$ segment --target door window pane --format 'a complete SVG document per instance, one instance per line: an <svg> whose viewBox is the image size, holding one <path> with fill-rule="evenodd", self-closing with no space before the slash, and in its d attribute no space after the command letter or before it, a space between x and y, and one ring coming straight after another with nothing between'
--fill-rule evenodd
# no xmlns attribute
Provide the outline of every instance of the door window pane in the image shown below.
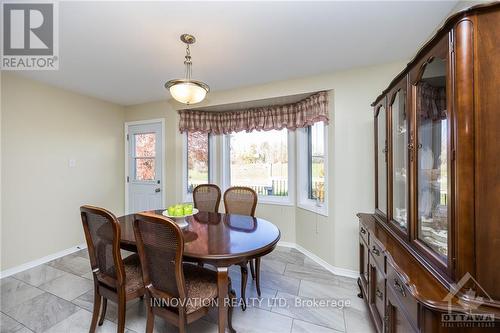
<svg viewBox="0 0 500 333"><path fill-rule="evenodd" d="M135 159L136 165L135 164L136 170L136 172L135 179L141 181L148 181L155 180L155 159L153 158L137 158Z"/></svg>
<svg viewBox="0 0 500 333"><path fill-rule="evenodd" d="M135 157L155 157L156 143L156 137L155 133L143 133L134 135L135 139Z"/></svg>
<svg viewBox="0 0 500 333"><path fill-rule="evenodd" d="M230 135L230 186L245 186L253 188L259 195L270 196L278 196L283 197L288 196L288 132L285 128L284 130L260 131L256 131L249 133L241 132Z"/></svg>
<svg viewBox="0 0 500 333"><path fill-rule="evenodd" d="M317 200L320 202L324 202L325 188L325 151L324 122L318 122L308 127L308 148L309 152L308 156L309 160L308 162L309 190L309 199Z"/></svg>
<svg viewBox="0 0 500 333"><path fill-rule="evenodd" d="M408 193L408 174L407 169L408 151L407 146L408 142L407 119L407 115L405 107L405 94L398 90L391 106L392 118L392 140L393 162L393 194L392 198L393 202L393 211L392 213L393 219L402 229L407 230L407 215Z"/></svg>
<svg viewBox="0 0 500 333"><path fill-rule="evenodd" d="M380 107L379 112L377 118L377 169L378 177L377 175L378 195L378 209L385 214L387 213L387 173L387 151L386 128L386 112L384 107Z"/></svg>
<svg viewBox="0 0 500 333"><path fill-rule="evenodd" d="M140 181L151 181L156 179L155 165L156 145L156 133L139 133L134 135L135 163L135 180Z"/></svg>
<svg viewBox="0 0 500 333"><path fill-rule="evenodd" d="M187 187L188 193L192 193L193 189L200 184L205 184L209 182L209 135L205 133L187 133Z"/></svg>
<svg viewBox="0 0 500 333"><path fill-rule="evenodd" d="M416 105L418 132L418 141L417 164L418 172L417 176L418 194L418 237L432 249L445 258L448 254L448 147L448 114L446 96L446 61L435 58L426 68L421 79L416 86Z"/></svg>

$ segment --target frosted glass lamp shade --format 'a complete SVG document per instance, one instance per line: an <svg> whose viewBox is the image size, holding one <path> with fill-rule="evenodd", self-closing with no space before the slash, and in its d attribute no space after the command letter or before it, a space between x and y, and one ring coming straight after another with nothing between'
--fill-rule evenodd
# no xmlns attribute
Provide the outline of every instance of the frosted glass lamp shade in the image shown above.
<svg viewBox="0 0 500 333"><path fill-rule="evenodd" d="M173 98L181 103L188 104L193 104L201 102L205 98L207 93L209 90L208 86L202 82L190 80L191 81L183 80L171 80L164 85L170 92Z"/></svg>

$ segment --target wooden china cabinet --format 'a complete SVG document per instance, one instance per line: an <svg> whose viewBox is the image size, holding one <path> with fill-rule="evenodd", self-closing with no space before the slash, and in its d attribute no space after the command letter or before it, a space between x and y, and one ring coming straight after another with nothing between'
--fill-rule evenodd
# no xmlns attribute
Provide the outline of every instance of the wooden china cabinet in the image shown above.
<svg viewBox="0 0 500 333"><path fill-rule="evenodd" d="M360 296L366 300L374 325L378 332L500 332L500 2L476 6L456 14L448 19L444 25L374 102L375 198L375 213L359 213Z"/></svg>

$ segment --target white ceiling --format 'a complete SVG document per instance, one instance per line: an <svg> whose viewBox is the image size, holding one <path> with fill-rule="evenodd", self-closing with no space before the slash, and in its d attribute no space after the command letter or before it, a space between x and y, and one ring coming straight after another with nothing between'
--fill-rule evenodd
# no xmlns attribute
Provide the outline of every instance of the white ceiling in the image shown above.
<svg viewBox="0 0 500 333"><path fill-rule="evenodd" d="M183 76L184 45L178 40L181 34L187 32L196 35L197 43L192 47L193 65L193 77L209 84L212 90L221 90L330 72L337 70L409 59L455 5L455 1L386 2L369 2L60 2L59 14L60 48L60 70L54 71L20 72L20 74L67 89L124 105L128 105L170 98L163 86L167 80Z"/></svg>

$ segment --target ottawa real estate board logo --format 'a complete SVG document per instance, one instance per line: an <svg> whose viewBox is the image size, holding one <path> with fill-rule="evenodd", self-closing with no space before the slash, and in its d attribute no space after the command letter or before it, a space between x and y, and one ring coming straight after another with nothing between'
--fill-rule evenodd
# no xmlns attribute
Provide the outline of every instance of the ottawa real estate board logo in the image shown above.
<svg viewBox="0 0 500 333"><path fill-rule="evenodd" d="M18 1L2 1L1 8L2 12L1 15L2 19L1 66L1 70L57 70L59 65L58 24L58 6L57 2L40 1L32 1L28 2Z"/></svg>
<svg viewBox="0 0 500 333"><path fill-rule="evenodd" d="M443 300L448 302L448 312L441 315L441 320L442 326L450 328L496 328L495 314L482 311L480 311L480 307L487 302L493 302L493 300L483 287L477 282L471 274L467 272L457 283L450 286L450 291ZM461 293L463 294L462 298L457 296ZM462 309L455 311L457 306Z"/></svg>

